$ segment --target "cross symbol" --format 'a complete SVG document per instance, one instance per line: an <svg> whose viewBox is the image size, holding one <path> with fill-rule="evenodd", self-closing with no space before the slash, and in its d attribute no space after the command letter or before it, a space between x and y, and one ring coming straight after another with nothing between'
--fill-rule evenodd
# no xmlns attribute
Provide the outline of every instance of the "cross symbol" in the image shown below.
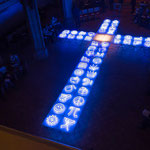
<svg viewBox="0 0 150 150"><path fill-rule="evenodd" d="M107 52L111 43L118 44L123 44L128 45L150 47L150 37L145 38L141 37L134 37L130 35L126 35L124 36L117 34L116 36L115 33L117 30L119 24L119 20L113 20L107 19L105 20L104 20L97 33L72 30L72 31L68 30L64 30L59 36L59 38L63 38L74 39L80 40L91 41L91 42L74 71L68 81L58 98L43 123L43 125L49 127L58 129L67 132L69 132L73 130L77 123L91 89L100 70L100 67L103 61L103 59ZM74 115L69 115L72 114L74 110L77 110ZM69 109L72 108L74 109Z"/></svg>

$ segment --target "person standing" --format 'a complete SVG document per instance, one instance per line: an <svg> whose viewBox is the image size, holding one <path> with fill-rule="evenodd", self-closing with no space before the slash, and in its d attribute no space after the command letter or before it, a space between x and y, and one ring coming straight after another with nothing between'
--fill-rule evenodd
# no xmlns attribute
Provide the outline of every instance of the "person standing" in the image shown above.
<svg viewBox="0 0 150 150"><path fill-rule="evenodd" d="M134 13L136 4L136 0L131 0L131 5L132 9L131 13Z"/></svg>

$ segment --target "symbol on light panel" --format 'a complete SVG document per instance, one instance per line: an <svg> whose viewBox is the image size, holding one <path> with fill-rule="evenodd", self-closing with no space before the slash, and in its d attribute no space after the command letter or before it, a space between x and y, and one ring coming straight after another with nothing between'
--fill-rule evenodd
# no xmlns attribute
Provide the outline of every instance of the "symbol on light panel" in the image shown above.
<svg viewBox="0 0 150 150"><path fill-rule="evenodd" d="M100 28L98 32L101 33L105 33L106 31L106 29L102 28Z"/></svg>
<svg viewBox="0 0 150 150"><path fill-rule="evenodd" d="M71 77L70 80L71 83L74 84L78 84L80 82L80 78L78 77Z"/></svg>
<svg viewBox="0 0 150 150"><path fill-rule="evenodd" d="M84 40L87 41L91 41L92 39L92 37L88 36L86 36Z"/></svg>
<svg viewBox="0 0 150 150"><path fill-rule="evenodd" d="M83 39L83 36L82 35L78 35L76 38L76 39L81 40Z"/></svg>
<svg viewBox="0 0 150 150"><path fill-rule="evenodd" d="M76 86L74 85L67 85L67 87L66 85L64 89L66 93L70 93L74 91L75 89L76 91Z"/></svg>
<svg viewBox="0 0 150 150"><path fill-rule="evenodd" d="M68 39L74 39L75 37L75 35L71 34L69 34L68 37Z"/></svg>
<svg viewBox="0 0 150 150"><path fill-rule="evenodd" d="M64 34L69 34L70 32L70 30L65 30L61 33Z"/></svg>
<svg viewBox="0 0 150 150"><path fill-rule="evenodd" d="M124 39L123 44L131 45L132 40L132 36L128 35L124 36Z"/></svg>
<svg viewBox="0 0 150 150"><path fill-rule="evenodd" d="M89 46L88 49L90 51L95 51L96 50L96 46Z"/></svg>
<svg viewBox="0 0 150 150"><path fill-rule="evenodd" d="M78 31L74 30L70 32L72 33L71 34L75 35L78 34Z"/></svg>
<svg viewBox="0 0 150 150"><path fill-rule="evenodd" d="M89 63L90 61L90 59L84 56L81 58L81 61Z"/></svg>
<svg viewBox="0 0 150 150"><path fill-rule="evenodd" d="M95 33L93 32L88 32L88 35L91 37L95 36Z"/></svg>
<svg viewBox="0 0 150 150"><path fill-rule="evenodd" d="M64 113L66 109L65 105L61 103L58 103L54 105L53 110L56 114L63 114Z"/></svg>
<svg viewBox="0 0 150 150"><path fill-rule="evenodd" d="M73 118L78 118L78 117L77 113L82 109L78 108L77 108L73 106L70 106L69 109L70 110L68 114L66 115L71 116L75 117Z"/></svg>
<svg viewBox="0 0 150 150"><path fill-rule="evenodd" d="M93 63L97 65L102 63L102 59L97 57L93 59Z"/></svg>
<svg viewBox="0 0 150 150"><path fill-rule="evenodd" d="M78 94L80 94L82 96L87 96L89 92L89 90L85 87L81 87L80 89L79 87Z"/></svg>
<svg viewBox="0 0 150 150"><path fill-rule="evenodd" d="M106 55L104 53L97 52L95 56L98 57L104 58L103 57Z"/></svg>
<svg viewBox="0 0 150 150"><path fill-rule="evenodd" d="M107 48L105 47L109 47L109 43L107 42L103 42L101 43L102 47Z"/></svg>
<svg viewBox="0 0 150 150"><path fill-rule="evenodd" d="M95 52L94 54L94 51L91 51L87 50L86 53L86 55L90 57L90 56L94 56Z"/></svg>
<svg viewBox="0 0 150 150"><path fill-rule="evenodd" d="M145 41L144 46L146 47L150 47L150 37L146 38Z"/></svg>
<svg viewBox="0 0 150 150"><path fill-rule="evenodd" d="M88 78L84 78L82 81L82 85L85 86L92 86L93 84L93 80L92 80Z"/></svg>
<svg viewBox="0 0 150 150"><path fill-rule="evenodd" d="M112 21L109 19L105 19L104 22L110 23Z"/></svg>
<svg viewBox="0 0 150 150"><path fill-rule="evenodd" d="M144 45L146 47L150 47L150 42L145 42Z"/></svg>
<svg viewBox="0 0 150 150"><path fill-rule="evenodd" d="M80 62L78 66L78 68L82 69L86 69L88 65L87 63Z"/></svg>
<svg viewBox="0 0 150 150"><path fill-rule="evenodd" d="M69 131L69 128L74 125L75 125L76 121L68 118L64 117L64 124L59 127L62 129L64 128L66 131Z"/></svg>
<svg viewBox="0 0 150 150"><path fill-rule="evenodd" d="M58 124L59 120L57 116L55 115L51 115L46 118L46 123L47 125L53 127L51 126L56 126Z"/></svg>
<svg viewBox="0 0 150 150"><path fill-rule="evenodd" d="M97 76L97 72L91 71L87 71L87 75L85 75L89 78L95 78Z"/></svg>
<svg viewBox="0 0 150 150"><path fill-rule="evenodd" d="M67 36L67 34L60 34L59 37L62 38L66 38Z"/></svg>
<svg viewBox="0 0 150 150"><path fill-rule="evenodd" d="M80 31L79 34L80 35L84 36L85 34L86 36L86 32L82 31Z"/></svg>
<svg viewBox="0 0 150 150"><path fill-rule="evenodd" d="M84 74L84 70L82 69L76 69L74 72L75 75L78 76L82 76Z"/></svg>
<svg viewBox="0 0 150 150"><path fill-rule="evenodd" d="M85 99L83 97L79 96L75 97L73 100L73 104L78 107L80 107L84 105L85 103Z"/></svg>
<svg viewBox="0 0 150 150"><path fill-rule="evenodd" d="M92 41L91 45L94 46L98 46L100 44L96 41Z"/></svg>
<svg viewBox="0 0 150 150"><path fill-rule="evenodd" d="M64 103L71 99L72 97L72 95L70 94L61 94L59 98L59 101L63 103Z"/></svg>
<svg viewBox="0 0 150 150"><path fill-rule="evenodd" d="M120 44L121 42L121 37L122 39L121 35L116 35L114 39L114 43L116 44Z"/></svg>
<svg viewBox="0 0 150 150"><path fill-rule="evenodd" d="M94 71L100 70L99 69L99 67L98 66L93 64L94 65L90 65L89 68L89 70Z"/></svg>
<svg viewBox="0 0 150 150"><path fill-rule="evenodd" d="M134 37L133 45L135 46L138 45L142 45L143 38L141 37Z"/></svg>

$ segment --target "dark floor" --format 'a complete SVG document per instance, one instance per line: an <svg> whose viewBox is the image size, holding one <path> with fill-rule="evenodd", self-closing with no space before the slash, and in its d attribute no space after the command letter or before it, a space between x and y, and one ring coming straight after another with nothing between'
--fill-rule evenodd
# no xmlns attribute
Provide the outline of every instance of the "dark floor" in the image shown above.
<svg viewBox="0 0 150 150"><path fill-rule="evenodd" d="M73 40L62 40L58 39L55 43L49 45L49 58L46 60L34 63L30 66L28 74L17 84L17 88L10 92L5 102L0 101L0 124L29 133L77 147L87 150L149 150L150 144L149 140L150 134L150 129L142 130L138 128L143 118L141 113L144 108L150 108L150 98L147 94L148 86L147 82L149 77L148 71L148 67L150 55L149 49L143 48L135 48L131 46L121 46L112 44L104 60L100 74L97 78L81 116L77 125L72 133L66 133L42 126L42 123L67 81L89 43ZM150 31L137 26L132 21L130 14L126 13L127 9L120 14L113 12L107 12L102 16L100 20L84 23L80 28L86 31L94 31L96 32L102 21L106 18L116 19L115 18L120 19L120 24L118 32L122 34L141 35L146 36L150 35Z"/></svg>

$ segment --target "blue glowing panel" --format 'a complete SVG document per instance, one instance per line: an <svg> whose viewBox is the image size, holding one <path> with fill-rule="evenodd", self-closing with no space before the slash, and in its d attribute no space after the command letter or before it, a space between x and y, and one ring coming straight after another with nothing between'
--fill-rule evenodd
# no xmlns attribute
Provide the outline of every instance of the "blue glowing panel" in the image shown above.
<svg viewBox="0 0 150 150"><path fill-rule="evenodd" d="M72 33L70 34L77 35L78 33L78 31L74 30L70 32Z"/></svg>
<svg viewBox="0 0 150 150"><path fill-rule="evenodd" d="M69 34L67 38L70 39L75 39L75 35L73 34Z"/></svg>
<svg viewBox="0 0 150 150"><path fill-rule="evenodd" d="M150 37L149 37L145 39L144 46L146 47L150 47Z"/></svg>
<svg viewBox="0 0 150 150"><path fill-rule="evenodd" d="M114 44L122 44L122 36L118 34L118 35L115 36L114 40Z"/></svg>
<svg viewBox="0 0 150 150"><path fill-rule="evenodd" d="M133 37L129 35L125 35L127 36L124 36L123 44L127 45L131 45L132 43L132 41Z"/></svg>
<svg viewBox="0 0 150 150"><path fill-rule="evenodd" d="M65 132L69 132L72 131L76 124L76 120L71 119L66 117L64 117L60 125L60 129Z"/></svg>
<svg viewBox="0 0 150 150"><path fill-rule="evenodd" d="M43 123L45 126L54 128L59 129L65 132L69 132L73 130L79 119L80 115L87 100L87 98L95 81L96 78L100 71L100 67L103 61L104 56L105 56L110 45L110 43L108 42L104 42L100 43L96 41L93 41L92 40L96 33L92 32L87 33L83 31L77 32L79 31L74 30L72 31L68 30L64 30L58 37L62 37L70 39L74 39L74 38L83 40L82 39L82 37L87 41L92 41L91 43L80 60L73 72L67 83L63 89L56 102L53 106ZM115 27L115 31L119 23L116 21L112 21L108 19L106 19L100 28L104 28L106 31L111 26ZM114 30L113 33L115 32Z"/></svg>
<svg viewBox="0 0 150 150"><path fill-rule="evenodd" d="M142 45L143 42L143 38L141 37L134 37L133 42L133 46L137 46Z"/></svg>
<svg viewBox="0 0 150 150"><path fill-rule="evenodd" d="M87 36L83 39L86 41L91 41L93 38L91 36Z"/></svg>

